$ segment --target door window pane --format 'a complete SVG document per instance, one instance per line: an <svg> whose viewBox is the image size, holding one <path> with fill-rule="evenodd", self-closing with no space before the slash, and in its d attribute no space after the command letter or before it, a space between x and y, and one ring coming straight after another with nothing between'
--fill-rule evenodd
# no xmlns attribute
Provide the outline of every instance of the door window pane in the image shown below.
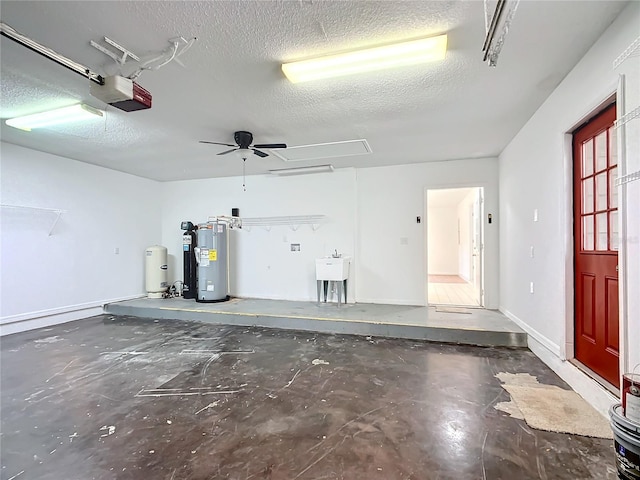
<svg viewBox="0 0 640 480"><path fill-rule="evenodd" d="M607 210L607 173L606 171L596 175L596 211Z"/></svg>
<svg viewBox="0 0 640 480"><path fill-rule="evenodd" d="M591 139L582 145L582 178L593 174L593 140Z"/></svg>
<svg viewBox="0 0 640 480"><path fill-rule="evenodd" d="M609 166L613 166L617 165L617 136L615 131L612 127L609 130L609 148L610 152L609 159Z"/></svg>
<svg viewBox="0 0 640 480"><path fill-rule="evenodd" d="M594 200L593 195L593 177L582 181L582 191L583 195L582 212L583 214L588 213L592 213L593 211Z"/></svg>
<svg viewBox="0 0 640 480"><path fill-rule="evenodd" d="M602 170L607 167L607 131L605 131L596 136L595 141L596 169L594 170L598 171Z"/></svg>
<svg viewBox="0 0 640 480"><path fill-rule="evenodd" d="M600 251L604 251L608 249L608 216L606 212L605 213L596 214L596 250Z"/></svg>
<svg viewBox="0 0 640 480"><path fill-rule="evenodd" d="M609 199L610 203L609 208L617 208L618 204L617 187L615 184L617 177L617 168L612 168L614 169L609 170L609 194L610 198Z"/></svg>
<svg viewBox="0 0 640 480"><path fill-rule="evenodd" d="M593 226L594 219L593 215L588 215L583 217L582 221L583 223L582 233L582 237L583 250L587 251L587 250L591 251L594 250L594 224Z"/></svg>
<svg viewBox="0 0 640 480"><path fill-rule="evenodd" d="M615 210L610 213L610 249L616 251L619 249L619 245L618 222L618 212L619 211Z"/></svg>

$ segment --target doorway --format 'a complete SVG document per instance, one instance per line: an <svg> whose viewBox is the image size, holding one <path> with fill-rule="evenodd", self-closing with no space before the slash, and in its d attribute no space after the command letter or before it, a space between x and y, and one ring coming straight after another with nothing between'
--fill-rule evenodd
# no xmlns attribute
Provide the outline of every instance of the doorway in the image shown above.
<svg viewBox="0 0 640 480"><path fill-rule="evenodd" d="M616 136L614 126L616 109L614 103L573 133L574 215L575 301L575 359L613 386L619 387L619 324L618 301L618 202L615 181L617 174Z"/></svg>
<svg viewBox="0 0 640 480"><path fill-rule="evenodd" d="M427 305L445 305L475 307L483 307L483 236L482 225L483 187L472 187L468 188L438 189L427 190Z"/></svg>

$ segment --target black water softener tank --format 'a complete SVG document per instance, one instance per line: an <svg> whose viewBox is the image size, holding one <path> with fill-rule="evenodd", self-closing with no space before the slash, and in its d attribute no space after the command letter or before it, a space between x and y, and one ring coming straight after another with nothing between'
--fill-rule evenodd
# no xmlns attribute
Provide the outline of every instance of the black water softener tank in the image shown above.
<svg viewBox="0 0 640 480"><path fill-rule="evenodd" d="M183 231L183 274L184 278L183 289L183 297L186 299L196 299L197 295L197 268L194 248L197 246L197 236L195 231L197 228L191 221L184 221L180 224Z"/></svg>

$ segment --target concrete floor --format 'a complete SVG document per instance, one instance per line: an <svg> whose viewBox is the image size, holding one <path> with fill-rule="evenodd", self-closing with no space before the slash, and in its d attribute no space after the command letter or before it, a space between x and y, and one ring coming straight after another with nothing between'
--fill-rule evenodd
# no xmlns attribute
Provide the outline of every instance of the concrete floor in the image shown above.
<svg viewBox="0 0 640 480"><path fill-rule="evenodd" d="M482 309L452 309L418 306L371 304L343 304L339 309L336 303L321 303L237 298L227 302L215 303L200 303L182 298L160 299L142 298L105 305L106 313L163 319L194 320L218 324L271 327L329 333L340 333L414 339L485 346L527 347L527 334L500 312Z"/></svg>
<svg viewBox="0 0 640 480"><path fill-rule="evenodd" d="M1 347L1 480L76 480L103 479L203 480L207 479L266 480L347 479L445 480L616 479L611 441L533 430L524 423L492 408L509 397L494 374L527 372L538 377L540 382L569 388L527 349L488 348L436 344L421 341L350 336L105 315L53 327L3 337Z"/></svg>

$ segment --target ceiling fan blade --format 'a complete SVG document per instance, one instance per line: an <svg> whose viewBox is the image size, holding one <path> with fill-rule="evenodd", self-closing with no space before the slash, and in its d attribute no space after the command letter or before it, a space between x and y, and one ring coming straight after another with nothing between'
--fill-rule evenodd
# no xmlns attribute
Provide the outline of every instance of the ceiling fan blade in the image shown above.
<svg viewBox="0 0 640 480"><path fill-rule="evenodd" d="M259 150L252 148L253 152L258 156L263 158L268 156L268 154Z"/></svg>
<svg viewBox="0 0 640 480"><path fill-rule="evenodd" d="M232 147L236 147L236 145L232 144L216 142L208 141L201 141L198 143L202 143L211 144L220 145Z"/></svg>
<svg viewBox="0 0 640 480"><path fill-rule="evenodd" d="M218 153L217 155L224 155L232 152L238 150L238 148L233 148L235 149L231 149L223 152Z"/></svg>
<svg viewBox="0 0 640 480"><path fill-rule="evenodd" d="M283 143L278 143L280 144L259 144L253 145L253 147L258 148L276 149L283 148L287 148L287 145Z"/></svg>

